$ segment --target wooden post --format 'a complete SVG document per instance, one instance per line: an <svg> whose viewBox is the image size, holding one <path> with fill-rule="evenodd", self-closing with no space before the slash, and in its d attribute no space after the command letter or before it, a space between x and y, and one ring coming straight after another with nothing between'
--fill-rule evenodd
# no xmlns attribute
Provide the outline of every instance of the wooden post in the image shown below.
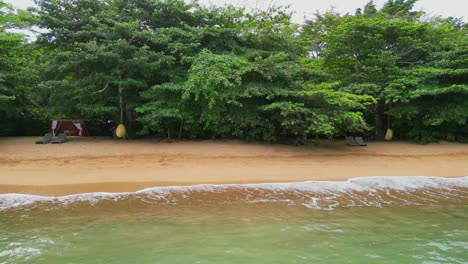
<svg viewBox="0 0 468 264"><path fill-rule="evenodd" d="M123 89L120 85L119 87L119 91L120 101L120 112L121 124L123 124L123 104L122 93Z"/></svg>

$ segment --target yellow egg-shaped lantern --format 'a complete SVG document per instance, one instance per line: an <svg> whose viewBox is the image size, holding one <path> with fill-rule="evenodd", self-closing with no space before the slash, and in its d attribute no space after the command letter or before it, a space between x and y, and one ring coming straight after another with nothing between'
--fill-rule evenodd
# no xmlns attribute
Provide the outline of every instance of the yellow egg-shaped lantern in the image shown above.
<svg viewBox="0 0 468 264"><path fill-rule="evenodd" d="M115 133L118 138L124 138L126 135L126 129L124 125L123 124L119 124L117 128L116 127L116 131Z"/></svg>
<svg viewBox="0 0 468 264"><path fill-rule="evenodd" d="M392 140L393 136L393 131L391 129L387 129L386 135L385 136L385 140L389 141Z"/></svg>

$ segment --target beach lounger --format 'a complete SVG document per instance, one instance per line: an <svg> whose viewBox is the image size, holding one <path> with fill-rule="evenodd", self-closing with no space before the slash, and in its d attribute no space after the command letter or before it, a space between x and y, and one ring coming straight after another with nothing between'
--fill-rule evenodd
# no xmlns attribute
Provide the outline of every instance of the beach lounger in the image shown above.
<svg viewBox="0 0 468 264"><path fill-rule="evenodd" d="M52 140L52 142L50 143L55 144L59 144L63 143L67 141L67 137L65 133L60 133L57 139Z"/></svg>
<svg viewBox="0 0 468 264"><path fill-rule="evenodd" d="M367 143L364 142L362 137L355 137L355 142L361 146L367 146Z"/></svg>
<svg viewBox="0 0 468 264"><path fill-rule="evenodd" d="M347 145L352 146L360 146L360 144L359 144L355 141L354 137L350 136L346 136L346 141Z"/></svg>
<svg viewBox="0 0 468 264"><path fill-rule="evenodd" d="M52 138L52 133L46 133L43 138L44 139L39 140L34 143L38 144L46 144L51 142Z"/></svg>

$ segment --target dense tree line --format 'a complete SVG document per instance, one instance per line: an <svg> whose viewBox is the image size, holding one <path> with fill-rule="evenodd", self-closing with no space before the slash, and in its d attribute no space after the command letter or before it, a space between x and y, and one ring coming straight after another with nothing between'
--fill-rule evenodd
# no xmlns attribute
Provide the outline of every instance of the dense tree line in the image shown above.
<svg viewBox="0 0 468 264"><path fill-rule="evenodd" d="M96 135L110 133L114 127L109 120L119 123L121 119L133 136L154 136L174 138L239 138L249 140L276 141L287 138L301 139L325 137L331 138L349 134L360 134L380 138L387 128L392 128L399 138L428 142L436 140L468 141L468 26L459 18L426 18L423 13L413 11L414 0L388 0L380 10L371 2L353 14L340 15L332 11L320 14L300 25L291 22L291 15L286 8L272 7L267 10L248 11L235 7L206 7L193 2L176 0L36 0L36 8L17 12L0 0L0 135L38 134L50 118L88 119ZM32 25L43 29L35 41L29 41L22 35L8 30L14 28L32 29Z"/></svg>

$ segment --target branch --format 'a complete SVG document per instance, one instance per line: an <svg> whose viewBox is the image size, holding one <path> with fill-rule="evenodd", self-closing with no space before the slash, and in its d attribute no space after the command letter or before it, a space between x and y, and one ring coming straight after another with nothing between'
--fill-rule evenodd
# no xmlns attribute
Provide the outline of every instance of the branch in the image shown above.
<svg viewBox="0 0 468 264"><path fill-rule="evenodd" d="M414 64L423 63L420 61L417 61L413 62L396 62L396 64Z"/></svg>
<svg viewBox="0 0 468 264"><path fill-rule="evenodd" d="M104 88L95 92L96 93L102 93L103 92L108 88L110 81L108 80Z"/></svg>

